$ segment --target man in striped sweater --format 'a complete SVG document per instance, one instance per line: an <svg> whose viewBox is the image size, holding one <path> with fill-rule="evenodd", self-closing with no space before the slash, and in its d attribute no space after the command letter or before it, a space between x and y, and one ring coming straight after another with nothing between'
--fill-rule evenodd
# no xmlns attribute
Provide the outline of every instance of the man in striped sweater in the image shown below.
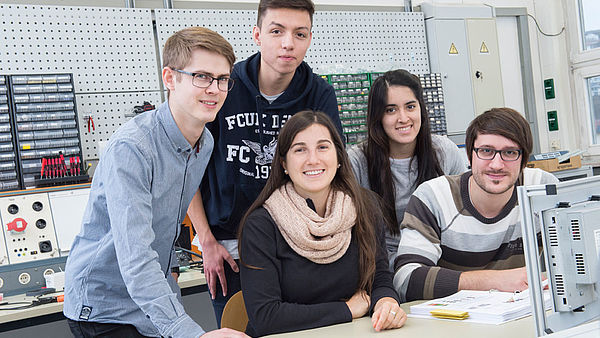
<svg viewBox="0 0 600 338"><path fill-rule="evenodd" d="M494 108L476 117L467 129L466 148L472 171L459 175L438 177L420 185L410 198L401 227L401 239L394 265L395 269L394 286L404 301L443 297L464 289L481 290L521 291L527 288L527 281L516 189L516 185L552 184L559 181L552 175L539 169L524 168L532 149L532 137L528 122L517 112L509 108Z"/></svg>

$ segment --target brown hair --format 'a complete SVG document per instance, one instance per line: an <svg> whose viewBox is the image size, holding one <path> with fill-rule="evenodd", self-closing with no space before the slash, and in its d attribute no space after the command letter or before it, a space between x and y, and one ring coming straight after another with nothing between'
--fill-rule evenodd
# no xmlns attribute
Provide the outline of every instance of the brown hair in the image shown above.
<svg viewBox="0 0 600 338"><path fill-rule="evenodd" d="M518 144L522 152L521 157L521 169L524 168L532 151L533 143L533 139L528 121L518 112L510 108L502 107L504 108L493 108L476 117L470 124L466 132L466 148L469 162L472 162L472 154L476 138L482 134L490 134L503 136Z"/></svg>
<svg viewBox="0 0 600 338"><path fill-rule="evenodd" d="M417 186L427 180L440 176L444 174L434 150L430 128L427 108L424 100L422 87L418 77L403 69L399 69L386 72L374 81L369 94L368 101L367 126L368 134L366 142L361 145L367 161L369 184L371 189L381 197L381 202L384 206L383 210L388 230L392 234L400 234L400 228L396 217L395 200L395 189L390 166L390 138L384 130L382 123L388 101L388 89L393 86L406 86L412 91L420 106L420 112L421 126L416 137L416 145L412 159L417 161L417 176L414 184Z"/></svg>
<svg viewBox="0 0 600 338"><path fill-rule="evenodd" d="M312 21L313 23L314 5L311 0L261 0L258 7L257 27L260 28L262 23L262 20L265 14L268 9L278 9L282 8L289 9L300 10L308 12L310 19L312 25Z"/></svg>
<svg viewBox="0 0 600 338"><path fill-rule="evenodd" d="M376 236L375 231L375 213L372 211L377 209L369 198L369 193L360 187L354 176L343 142L332 121L325 113L306 110L296 113L286 122L278 137L278 142L271 168L271 172L264 188L241 220L239 231L239 239L241 240L245 223L251 213L258 208L262 206L275 190L290 181L289 175L285 175L282 163L288 152L296 135L300 132L315 124L322 125L328 129L336 150L338 162L341 166L337 171L331 184L333 190L342 191L350 196L354 203L357 214L356 222L352 231L352 236L357 239L359 247L359 268L360 274L359 289L371 293L375 271ZM240 257L243 263L243 254L239 245Z"/></svg>
<svg viewBox="0 0 600 338"><path fill-rule="evenodd" d="M191 55L194 50L199 48L219 54L226 58L230 66L230 70L232 69L236 59L233 48L229 42L219 34L205 27L188 27L173 34L166 42L163 49L163 68L168 67L172 69L183 69L191 62ZM175 73L176 79L179 81L181 74Z"/></svg>

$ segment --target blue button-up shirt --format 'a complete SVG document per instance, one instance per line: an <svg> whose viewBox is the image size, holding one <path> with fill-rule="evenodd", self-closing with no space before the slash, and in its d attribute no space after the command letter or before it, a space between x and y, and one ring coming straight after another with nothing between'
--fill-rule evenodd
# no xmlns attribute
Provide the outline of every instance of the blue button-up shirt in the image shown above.
<svg viewBox="0 0 600 338"><path fill-rule="evenodd" d="M66 266L64 314L68 318L79 321L87 320L91 322L133 324L141 334L148 336L183 337L197 337L205 332L186 313L177 296L177 285L170 286L173 247L189 204L199 185L213 149L213 137L205 128L197 146L191 146L176 125L166 101L155 111L145 112L126 123L113 135L108 143L94 174L89 200L83 219L81 231L74 240Z"/></svg>

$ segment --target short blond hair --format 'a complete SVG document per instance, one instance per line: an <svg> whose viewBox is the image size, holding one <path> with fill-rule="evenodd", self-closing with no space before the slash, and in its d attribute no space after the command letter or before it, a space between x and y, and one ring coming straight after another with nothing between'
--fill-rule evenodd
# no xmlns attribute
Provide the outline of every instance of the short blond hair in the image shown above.
<svg viewBox="0 0 600 338"><path fill-rule="evenodd" d="M188 27L173 34L167 41L163 49L163 68L168 67L174 69L183 69L191 62L191 55L194 50L200 48L221 55L227 59L231 70L236 60L233 48L229 42L219 34L205 27Z"/></svg>

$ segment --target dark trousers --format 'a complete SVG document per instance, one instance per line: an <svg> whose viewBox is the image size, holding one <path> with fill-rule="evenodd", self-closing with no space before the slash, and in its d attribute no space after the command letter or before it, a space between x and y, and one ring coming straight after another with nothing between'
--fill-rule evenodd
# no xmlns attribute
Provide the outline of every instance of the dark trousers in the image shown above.
<svg viewBox="0 0 600 338"><path fill-rule="evenodd" d="M221 328L221 319L224 307L229 299L236 293L241 290L241 286L240 273L237 273L232 270L230 264L224 261L224 267L225 275L227 283L227 295L224 297L222 293L222 288L221 283L217 280L216 292L215 299L211 299L215 315L218 328ZM239 268L239 260L235 260Z"/></svg>
<svg viewBox="0 0 600 338"><path fill-rule="evenodd" d="M99 323L83 321L76 321L69 319L67 319L71 331L76 338L90 338L94 337L109 338L115 337L116 338L140 338L145 336L141 335L133 325L126 324Z"/></svg>

